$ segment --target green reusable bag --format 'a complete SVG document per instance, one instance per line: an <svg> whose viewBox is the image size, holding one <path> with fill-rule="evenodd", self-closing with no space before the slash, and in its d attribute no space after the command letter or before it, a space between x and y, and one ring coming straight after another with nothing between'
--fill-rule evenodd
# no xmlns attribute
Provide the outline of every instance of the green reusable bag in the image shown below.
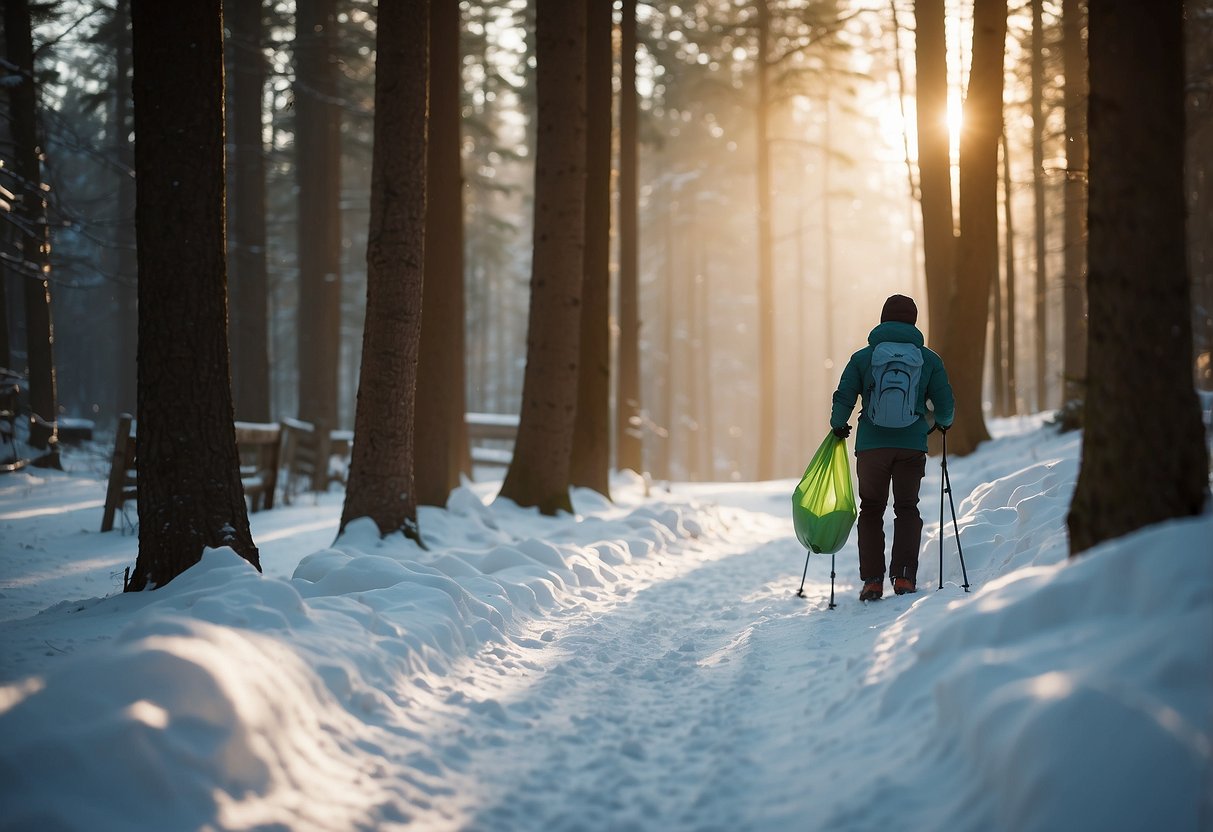
<svg viewBox="0 0 1213 832"><path fill-rule="evenodd" d="M792 497L792 512L795 531L800 542L813 553L834 554L846 543L857 516L855 497L851 479L846 442L830 432L814 455Z"/></svg>

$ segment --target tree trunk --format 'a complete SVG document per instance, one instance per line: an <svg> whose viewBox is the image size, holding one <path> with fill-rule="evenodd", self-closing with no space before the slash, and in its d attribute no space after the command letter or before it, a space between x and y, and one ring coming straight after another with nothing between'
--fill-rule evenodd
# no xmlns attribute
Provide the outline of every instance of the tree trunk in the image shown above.
<svg viewBox="0 0 1213 832"><path fill-rule="evenodd" d="M661 385L664 426L654 433L659 449L654 473L659 477L670 480L674 478L673 466L674 462L673 443L676 432L676 396L674 390L675 309L674 250L675 246L672 215L678 211L678 205L672 185L665 188L666 210L661 212L661 226L664 249L663 278L662 282L663 296L662 308L663 360L662 366L663 376Z"/></svg>
<svg viewBox="0 0 1213 832"><path fill-rule="evenodd" d="M1213 391L1213 154L1210 150L1213 146L1213 0L1193 0L1185 4L1185 58L1187 65L1187 160L1185 168L1188 185L1188 226L1187 231L1193 312L1195 363L1195 380L1199 390Z"/></svg>
<svg viewBox="0 0 1213 832"><path fill-rule="evenodd" d="M569 493L571 450L576 411L584 253L586 189L586 4L564 0L536 0L537 141L535 166L533 267L527 349L519 428L514 455L499 495L521 506L536 506L545 514L572 510Z"/></svg>
<svg viewBox="0 0 1213 832"><path fill-rule="evenodd" d="M1047 267L1046 193L1044 173L1044 134L1046 129L1043 104L1044 96L1044 55L1043 0L1031 0L1032 22L1031 91L1033 168L1035 280L1034 310L1035 346L1035 389L1036 409L1040 411L1049 407L1047 368L1047 298L1048 290Z"/></svg>
<svg viewBox="0 0 1213 832"><path fill-rule="evenodd" d="M714 482L716 478L715 432L715 420L712 372L711 286L710 277L712 261L705 248L701 247L699 251L701 259L701 279L697 286L698 303L694 315L694 319L699 346L697 350L698 370L702 380L698 406L701 439L704 449L704 466L706 479Z"/></svg>
<svg viewBox="0 0 1213 832"><path fill-rule="evenodd" d="M267 70L266 59L262 49L262 0L227 0L233 57L232 139L235 165L234 233L230 260L235 267L232 310L232 341L234 398L238 419L266 423L271 420L269 354L265 157L262 135L262 99Z"/></svg>
<svg viewBox="0 0 1213 832"><path fill-rule="evenodd" d="M56 383L49 275L50 271L50 245L45 192L42 188L40 161L42 150L37 137L37 107L29 0L9 0L5 3L4 20L7 61L19 72L20 82L8 86L13 144L13 172L21 198L14 206L22 240L22 263L18 272L22 279L26 330L30 410L29 441L32 446L46 453L34 462L38 466L59 468Z"/></svg>
<svg viewBox="0 0 1213 832"><path fill-rule="evenodd" d="M429 0L379 0L376 43L374 144L372 160L370 220L367 253L367 302L351 464L340 530L355 518L370 517L384 536L397 532L419 541L414 482L414 407L422 317L426 233Z"/></svg>
<svg viewBox="0 0 1213 832"><path fill-rule="evenodd" d="M1007 23L1007 0L975 0L973 47L961 142L960 201L961 234L958 246L956 293L950 311L948 335L945 340L945 357L956 400L956 417L951 436L954 453L960 456L973 452L980 442L989 438L982 409L982 386L989 315L990 288L997 275L997 219L998 143L1002 127L1003 64Z"/></svg>
<svg viewBox="0 0 1213 832"><path fill-rule="evenodd" d="M1146 5L1132 0L1103 0L1090 7L1090 236L1088 385L1081 468L1068 519L1071 555L1153 523L1201 513L1208 491L1208 456L1191 374L1191 316L1184 233L1184 78L1181 0L1161 0Z"/></svg>
<svg viewBox="0 0 1213 832"><path fill-rule="evenodd" d="M770 480L775 474L776 429L775 376L775 327L771 219L770 150L768 137L769 101L769 55L770 21L768 0L757 0L758 50L756 60L757 82L756 142L757 156L758 254L757 295L758 313L758 424L757 479Z"/></svg>
<svg viewBox="0 0 1213 832"><path fill-rule="evenodd" d="M250 534L235 438L227 340L224 205L224 80L221 0L201 0L181 5L152 0L132 0L139 290L137 453L138 469L139 554L128 589L159 588L200 560L204 547L230 547L260 570L258 553Z"/></svg>
<svg viewBox="0 0 1213 832"><path fill-rule="evenodd" d="M950 142L947 115L948 90L944 0L915 0L916 74L916 118L918 137L919 177L923 232L924 262L926 278L929 337L938 351L947 331L954 282L956 248L951 179Z"/></svg>
<svg viewBox="0 0 1213 832"><path fill-rule="evenodd" d="M341 109L338 105L336 42L337 13L335 0L297 0L294 93L296 165L298 192L298 252L299 304L297 314L299 416L302 420L336 426L338 418L338 371L341 348L341 220L339 208L341 189Z"/></svg>
<svg viewBox="0 0 1213 832"><path fill-rule="evenodd" d="M639 96L636 85L636 53L637 47L636 0L622 0L619 180L619 296L618 375L616 391L616 467L621 470L643 471L639 350L641 323L639 313L639 139L638 132Z"/></svg>
<svg viewBox="0 0 1213 832"><path fill-rule="evenodd" d="M695 483L702 480L700 421L701 401L699 389L698 356L701 346L698 337L697 311L699 304L699 280L697 251L700 239L695 210L697 196L694 192L689 194L688 231L684 238L684 285L680 298L685 309L683 331L683 361L680 375L685 379L685 417L680 430L685 436L685 467L687 479Z"/></svg>
<svg viewBox="0 0 1213 832"><path fill-rule="evenodd" d="M433 4L430 23L430 98L424 294L415 412L414 473L419 504L444 507L451 491L459 486L461 474L471 474L466 425L466 387L464 309L464 213L462 193L460 15L456 1Z"/></svg>
<svg viewBox="0 0 1213 832"><path fill-rule="evenodd" d="M991 294L992 302L991 316L992 326L991 340L992 350L991 358L993 398L993 412L998 416L1008 416L1007 369L1004 347L1005 340L1003 298L1003 275L993 285ZM1000 140L1001 144L1004 229L1003 260L1006 277L1014 273L1014 247L1010 168L1009 163L1009 149L1004 125Z"/></svg>
<svg viewBox="0 0 1213 832"><path fill-rule="evenodd" d="M1086 309L1087 123L1086 53L1083 40L1085 16L1082 0L1063 0L1063 53L1065 84L1064 93L1066 150L1064 280L1064 403L1082 400L1085 390L1087 327Z"/></svg>
<svg viewBox="0 0 1213 832"><path fill-rule="evenodd" d="M1004 380L1005 388L1006 410L1003 415L1011 415L1019 412L1019 387L1017 373L1017 274L1014 239L1012 183L1009 161L1009 148L1003 132L1006 242L1005 343L1005 371Z"/></svg>
<svg viewBox="0 0 1213 832"><path fill-rule="evenodd" d="M610 188L612 145L612 4L606 0L585 0L588 8L587 29L587 152L585 220L585 256L576 419L571 462L572 485L590 488L609 498L610 446Z"/></svg>

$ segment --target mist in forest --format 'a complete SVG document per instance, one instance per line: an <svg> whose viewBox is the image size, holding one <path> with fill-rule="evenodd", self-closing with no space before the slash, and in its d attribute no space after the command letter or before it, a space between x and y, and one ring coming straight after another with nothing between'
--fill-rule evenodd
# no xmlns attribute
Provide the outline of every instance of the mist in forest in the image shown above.
<svg viewBox="0 0 1213 832"><path fill-rule="evenodd" d="M928 347L934 344L924 271L916 98L915 3L694 1L636 4L639 188L640 419L646 469L659 479L742 480L758 476L760 417L760 156L769 167L769 251L773 298L774 398L775 476L797 475L828 428L829 399L848 356L864 345L885 297L901 292L917 299ZM300 364L301 332L337 367L333 427L353 428L365 307L376 45L376 7L367 0L265 3L252 42L232 16L226 24L229 327L233 376L239 382L250 348L241 253L264 251L268 410L256 419L301 417L301 399L317 376ZM52 268L50 274L59 416L92 419L102 431L133 407L134 223L129 22L109 4L67 1L47 5L33 20ZM523 381L530 292L536 103L534 8L522 0L460 3L466 407L469 412L517 414ZM1058 409L1064 398L1063 284L1067 183L1081 174L1067 170L1062 2L1013 6L1008 17L999 195L999 278L982 401L995 416ZM946 2L947 114L954 205L958 207L962 107L972 52L972 3ZM298 17L330 13L330 62L336 69L320 113L304 106L315 82L303 78ZM1191 236L1196 351L1208 360L1210 277L1207 235ZM250 151L264 163L264 240L252 243L237 205L247 191L238 161ZM333 289L334 342L299 311L301 276L310 267ZM10 366L27 366L19 271L4 270ZM256 147L236 143L235 108L251 95L261 123ZM615 3L613 123L620 122L622 5ZM304 131L327 130L333 148L305 157L299 139ZM1207 97L1193 102L1192 147L1208 132ZM299 251L320 235L333 238L328 267ZM8 263L21 229L9 221L3 239ZM261 63L258 88L248 93L248 55ZM612 225L612 281L618 282L619 227ZM11 118L0 124L0 147L12 148ZM620 134L614 130L613 182L619 174ZM765 108L760 105L759 65L767 66ZM1192 167L1207 172L1207 149ZM1208 183L1191 195L1198 206Z"/></svg>

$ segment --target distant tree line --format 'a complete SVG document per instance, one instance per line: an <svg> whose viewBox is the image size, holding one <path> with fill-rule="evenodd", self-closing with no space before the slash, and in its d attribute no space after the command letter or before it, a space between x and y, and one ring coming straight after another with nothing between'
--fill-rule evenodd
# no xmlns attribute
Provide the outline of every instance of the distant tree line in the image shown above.
<svg viewBox="0 0 1213 832"><path fill-rule="evenodd" d="M155 0L66 8L5 2L4 247L4 360L28 376L31 443L55 465L59 367L108 355L111 366L93 382L73 366L73 402L109 397L138 416L140 555L131 588L163 585L212 546L229 545L257 565L241 490L232 421L293 414L322 428L353 423L356 435L341 527L361 516L418 540L417 503L441 504L470 466L462 413L485 404L519 414L518 438L500 496L548 513L569 509L572 485L608 493L612 467L697 478L786 475L845 356L839 323L869 290L853 273L865 253L841 244L840 232L867 194L893 227L899 209L852 146L875 143L876 121L862 116L864 90L902 66L901 19L913 17L917 156L905 138L906 197L918 198L919 214L902 225L923 243L907 279L924 288L932 343L944 354L958 396L952 450L968 454L987 438L986 415L1062 407L1085 425L1083 470L1070 519L1074 551L1155 520L1201 510L1209 466L1192 382L1209 386L1210 280L1204 213L1185 224L1185 208L1207 204L1208 77L1208 3L1031 2L1015 15L1004 0L973 0L958 166L944 129L953 75L942 2L923 0L886 14L844 2L654 3L548 0L453 4L397 0L199 1L182 10ZM79 87L70 60L40 71L39 50L103 57L107 83ZM1032 194L1030 233L1013 233L1020 189ZM1031 176L1016 182L1012 163L1026 147ZM1007 78L1023 76L1023 101L1008 103ZM51 309L64 309L69 339L56 338ZM1027 136L1007 126L1016 105L1026 114ZM38 13L55 37L35 49ZM58 235L67 251L60 268L50 246ZM809 171L816 190L786 186ZM23 315L9 304L11 287L21 287ZM105 301L52 301L62 291ZM1025 262L1034 280L1016 281Z"/></svg>

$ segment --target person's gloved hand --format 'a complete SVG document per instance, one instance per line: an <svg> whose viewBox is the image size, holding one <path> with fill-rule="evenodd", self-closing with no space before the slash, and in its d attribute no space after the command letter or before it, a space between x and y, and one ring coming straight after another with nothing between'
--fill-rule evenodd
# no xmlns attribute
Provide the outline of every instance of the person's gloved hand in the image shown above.
<svg viewBox="0 0 1213 832"><path fill-rule="evenodd" d="M832 433L837 437L841 439L845 439L849 437L852 429L849 424L842 425L844 426L832 428Z"/></svg>

